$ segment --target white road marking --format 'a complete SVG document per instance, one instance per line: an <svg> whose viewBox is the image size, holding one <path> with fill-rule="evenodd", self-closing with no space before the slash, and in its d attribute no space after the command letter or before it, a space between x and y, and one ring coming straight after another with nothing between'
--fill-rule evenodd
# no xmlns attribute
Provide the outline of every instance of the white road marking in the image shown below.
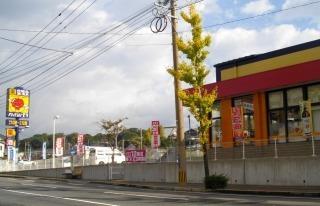
<svg viewBox="0 0 320 206"><path fill-rule="evenodd" d="M23 180L26 182L34 182L34 180Z"/></svg>
<svg viewBox="0 0 320 206"><path fill-rule="evenodd" d="M292 206L290 205L301 206L319 206L320 204L320 203L312 202L305 202L289 201L282 201L278 200L278 201L277 201L270 200L263 202L268 204L275 205L288 205Z"/></svg>
<svg viewBox="0 0 320 206"><path fill-rule="evenodd" d="M189 200L188 198L176 197L161 196L147 195L143 195L131 193L127 193L111 192L103 192L106 194L122 195L127 196L143 197L151 198L166 199L179 200L183 200L187 201Z"/></svg>
<svg viewBox="0 0 320 206"><path fill-rule="evenodd" d="M54 186L44 185L38 185L30 184L20 183L23 185L28 186L41 187L53 188L55 189L58 187Z"/></svg>
<svg viewBox="0 0 320 206"><path fill-rule="evenodd" d="M68 183L69 185L82 186L85 184L73 183Z"/></svg>
<svg viewBox="0 0 320 206"><path fill-rule="evenodd" d="M39 194L26 192L10 190L2 189L0 189L1 190L9 192L22 194L27 195L42 197L47 197L55 199L67 200L71 201L80 202L91 204L99 205L112 206L120 206L118 205L110 204L106 203L98 202L89 201L80 199L68 198L56 196L47 195L43 194Z"/></svg>

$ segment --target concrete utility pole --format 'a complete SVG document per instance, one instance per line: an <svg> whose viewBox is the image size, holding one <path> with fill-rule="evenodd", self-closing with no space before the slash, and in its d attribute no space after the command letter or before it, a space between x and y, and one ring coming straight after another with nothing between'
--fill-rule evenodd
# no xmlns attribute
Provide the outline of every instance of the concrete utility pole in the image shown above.
<svg viewBox="0 0 320 206"><path fill-rule="evenodd" d="M180 82L175 76L174 80L175 98L176 115L177 135L178 145L177 143L178 148L179 171L179 182L181 185L185 185L187 181L186 174L186 159L185 142L184 137L183 116L183 107L182 102L179 98L178 96L178 92L181 87ZM177 21L175 9L176 7L176 0L170 0L171 15L172 35L173 56L174 70L178 70L178 52L176 43L177 35Z"/></svg>

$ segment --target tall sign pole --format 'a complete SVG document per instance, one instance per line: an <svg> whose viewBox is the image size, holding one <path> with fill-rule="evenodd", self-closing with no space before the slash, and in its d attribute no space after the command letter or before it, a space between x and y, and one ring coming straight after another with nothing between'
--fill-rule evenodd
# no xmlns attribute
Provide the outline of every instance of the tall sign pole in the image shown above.
<svg viewBox="0 0 320 206"><path fill-rule="evenodd" d="M177 143L178 148L178 152L179 174L179 182L181 185L185 185L187 181L186 174L186 157L185 146L183 122L183 107L182 102L179 98L178 96L178 92L181 88L180 82L175 76L174 78L175 100L176 115L177 135L178 145ZM177 22L175 9L176 7L176 0L170 0L171 15L172 35L173 57L174 70L178 70L178 52L176 43L177 41Z"/></svg>

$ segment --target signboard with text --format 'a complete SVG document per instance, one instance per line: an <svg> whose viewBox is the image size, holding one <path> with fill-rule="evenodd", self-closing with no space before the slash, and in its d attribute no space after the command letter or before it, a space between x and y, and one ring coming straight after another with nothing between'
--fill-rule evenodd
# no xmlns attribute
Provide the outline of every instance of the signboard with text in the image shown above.
<svg viewBox="0 0 320 206"><path fill-rule="evenodd" d="M79 134L77 140L77 155L82 155L84 152L84 146L83 144L84 140L84 136L83 134Z"/></svg>
<svg viewBox="0 0 320 206"><path fill-rule="evenodd" d="M146 150L126 150L125 153L126 162L145 162L146 160Z"/></svg>
<svg viewBox="0 0 320 206"><path fill-rule="evenodd" d="M29 125L29 120L22 120L10 119L6 119L6 126L12 126L17 127L15 126L28 127Z"/></svg>
<svg viewBox="0 0 320 206"><path fill-rule="evenodd" d="M14 137L16 134L16 130L13 128L6 128L6 137Z"/></svg>
<svg viewBox="0 0 320 206"><path fill-rule="evenodd" d="M29 114L30 92L29 90L25 90L21 88L8 88L7 91L7 99L6 116L10 118L29 118Z"/></svg>
<svg viewBox="0 0 320 206"><path fill-rule="evenodd" d="M152 121L152 140L151 144L152 148L158 148L160 145L160 128L159 130L160 122L158 121Z"/></svg>
<svg viewBox="0 0 320 206"><path fill-rule="evenodd" d="M233 107L232 110L232 123L233 137L236 139L242 138L243 134L243 128L244 124L243 115L243 111L242 107Z"/></svg>
<svg viewBox="0 0 320 206"><path fill-rule="evenodd" d="M60 137L56 139L56 156L63 156L63 150L64 148L63 149L64 142L64 138L62 137Z"/></svg>

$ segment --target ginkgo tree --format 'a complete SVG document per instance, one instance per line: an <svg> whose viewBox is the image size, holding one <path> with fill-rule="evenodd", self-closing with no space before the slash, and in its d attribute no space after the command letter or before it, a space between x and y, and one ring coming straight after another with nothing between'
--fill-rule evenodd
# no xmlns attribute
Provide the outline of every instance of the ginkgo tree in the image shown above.
<svg viewBox="0 0 320 206"><path fill-rule="evenodd" d="M208 154L209 144L209 130L212 124L211 119L209 115L212 111L212 107L217 97L217 88L210 92L209 92L204 88L205 80L209 73L209 71L205 65L205 61L209 53L207 49L211 43L211 35L203 35L202 20L194 5L191 5L188 12L181 12L181 15L184 21L190 25L192 29L192 38L185 40L181 37L178 37L177 42L177 48L182 53L184 58L180 61L176 70L172 69L168 69L168 71L172 76L192 87L192 89L184 90L180 90L178 94L184 106L188 108L190 112L195 118L198 121L199 125L198 131L203 151L204 168L205 172L205 177L209 176Z"/></svg>

